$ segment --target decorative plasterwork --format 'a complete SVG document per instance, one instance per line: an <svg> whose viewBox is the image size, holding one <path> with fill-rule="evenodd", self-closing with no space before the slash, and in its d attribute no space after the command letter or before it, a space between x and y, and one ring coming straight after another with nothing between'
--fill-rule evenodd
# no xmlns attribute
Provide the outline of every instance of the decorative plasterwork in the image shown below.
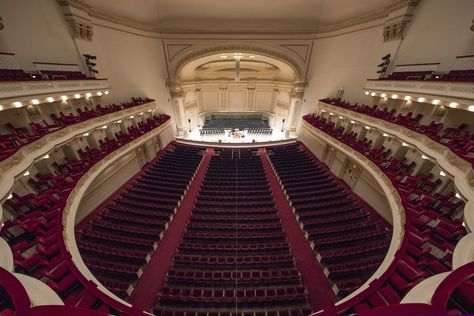
<svg viewBox="0 0 474 316"><path fill-rule="evenodd" d="M102 126L124 118L133 115L156 108L155 102L152 102L109 114L72 125L46 135L34 142L24 146L16 153L10 157L0 162L0 201L3 201L10 192L16 177L17 177L30 167L33 162L56 148L83 134L91 131Z"/></svg>
<svg viewBox="0 0 474 316"><path fill-rule="evenodd" d="M387 133L396 137L402 141L415 147L422 153L429 157L433 158L439 166L453 177L456 189L468 202L465 207L465 218L467 225L470 229L474 229L474 210L472 207L472 201L474 201L474 170L470 162L465 160L454 153L446 146L437 142L422 134L409 129L403 126L382 120L360 113L322 102L319 102L318 107L332 113L346 117L383 132Z"/></svg>
<svg viewBox="0 0 474 316"><path fill-rule="evenodd" d="M180 69L187 63L203 56L215 54L221 52L235 51L245 53L252 53L267 56L284 62L291 66L296 71L296 78L295 83L304 83L305 79L305 62L301 57L291 50L281 48L281 46L254 42L240 41L236 41L230 42L226 41L226 42L195 44L187 48L182 49L173 59L169 64L169 78L171 86L177 85L179 80L178 75Z"/></svg>
<svg viewBox="0 0 474 316"><path fill-rule="evenodd" d="M383 26L383 35L384 41L396 40L400 40L404 38L407 26L411 20L413 16L413 12L415 8L421 0L410 0L408 1L404 1L404 6L392 8L387 17Z"/></svg>

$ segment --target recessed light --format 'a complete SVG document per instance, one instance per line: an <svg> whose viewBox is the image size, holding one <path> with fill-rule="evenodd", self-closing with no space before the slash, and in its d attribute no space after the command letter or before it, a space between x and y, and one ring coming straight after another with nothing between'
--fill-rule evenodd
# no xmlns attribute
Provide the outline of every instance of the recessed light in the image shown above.
<svg viewBox="0 0 474 316"><path fill-rule="evenodd" d="M43 156L42 159L48 159L50 157L49 154L47 154Z"/></svg>
<svg viewBox="0 0 474 316"><path fill-rule="evenodd" d="M440 100L436 99L432 101L433 106L434 105L438 105L440 102Z"/></svg>
<svg viewBox="0 0 474 316"><path fill-rule="evenodd" d="M86 97L89 98L93 95L90 93L86 93Z"/></svg>
<svg viewBox="0 0 474 316"><path fill-rule="evenodd" d="M425 160L429 159L427 156L423 155L420 157Z"/></svg>
<svg viewBox="0 0 474 316"><path fill-rule="evenodd" d="M100 92L97 92L98 97L99 96L102 96L102 92L98 91Z"/></svg>
<svg viewBox="0 0 474 316"><path fill-rule="evenodd" d="M393 99L397 99L398 97L398 95L394 94L391 96Z"/></svg>
<svg viewBox="0 0 474 316"><path fill-rule="evenodd" d="M353 124L356 122L352 120L351 119L350 123Z"/></svg>
<svg viewBox="0 0 474 316"><path fill-rule="evenodd" d="M27 176L30 175L29 171L26 171L23 175L23 176Z"/></svg>
<svg viewBox="0 0 474 316"><path fill-rule="evenodd" d="M83 136L85 137L89 136L89 133L84 133Z"/></svg>
<svg viewBox="0 0 474 316"><path fill-rule="evenodd" d="M343 119L343 117L341 116L339 116L339 119Z"/></svg>
<svg viewBox="0 0 474 316"><path fill-rule="evenodd" d="M229 57L226 55L221 55L220 58L225 59Z"/></svg>
<svg viewBox="0 0 474 316"><path fill-rule="evenodd" d="M389 134L385 133L383 133L384 138L385 137L389 137Z"/></svg>
<svg viewBox="0 0 474 316"><path fill-rule="evenodd" d="M425 98L423 97L419 97L418 100L418 102L424 102L425 100Z"/></svg>
<svg viewBox="0 0 474 316"><path fill-rule="evenodd" d="M34 99L30 102L32 102L32 104L37 105L39 104L39 100L38 99Z"/></svg>
<svg viewBox="0 0 474 316"><path fill-rule="evenodd" d="M370 93L371 92L367 91L366 90L365 95L369 95Z"/></svg>
<svg viewBox="0 0 474 316"><path fill-rule="evenodd" d="M332 112L328 113L332 116L334 115Z"/></svg>
<svg viewBox="0 0 474 316"><path fill-rule="evenodd" d="M64 95L60 97L62 98L61 99L64 101L68 100L68 97Z"/></svg>
<svg viewBox="0 0 474 316"><path fill-rule="evenodd" d="M461 197L459 193L456 193L455 196L456 198L461 199Z"/></svg>
<svg viewBox="0 0 474 316"><path fill-rule="evenodd" d="M143 115L145 113L141 112L140 111L139 115Z"/></svg>
<svg viewBox="0 0 474 316"><path fill-rule="evenodd" d="M408 147L409 145L407 143L403 142L402 145L404 147Z"/></svg>
<svg viewBox="0 0 474 316"><path fill-rule="evenodd" d="M15 107L19 108L22 107L22 103L18 101L16 102L14 102Z"/></svg>
<svg viewBox="0 0 474 316"><path fill-rule="evenodd" d="M440 171L439 175L440 173L440 176L446 176L446 173L444 171Z"/></svg>
<svg viewBox="0 0 474 316"><path fill-rule="evenodd" d="M369 126L365 126L366 131L367 130L370 130L370 127Z"/></svg>
<svg viewBox="0 0 474 316"><path fill-rule="evenodd" d="M107 90L103 92L105 93L103 94L108 95L109 93L109 91Z"/></svg>
<svg viewBox="0 0 474 316"><path fill-rule="evenodd" d="M468 107L468 111L473 112L474 112L474 105L472 105Z"/></svg>
<svg viewBox="0 0 474 316"><path fill-rule="evenodd" d="M381 95L382 98L385 98L386 96L385 92L384 94L383 92Z"/></svg>
<svg viewBox="0 0 474 316"><path fill-rule="evenodd" d="M326 110L322 109L321 112L326 112Z"/></svg>
<svg viewBox="0 0 474 316"><path fill-rule="evenodd" d="M3 106L1 104L0 106L0 111L4 110L3 109Z"/></svg>
<svg viewBox="0 0 474 316"><path fill-rule="evenodd" d="M49 97L48 96L47 101L51 103L52 102L54 102L54 98L53 97Z"/></svg>
<svg viewBox="0 0 474 316"><path fill-rule="evenodd" d="M411 96L405 96L405 98L404 98L406 101L410 101L411 100Z"/></svg>
<svg viewBox="0 0 474 316"><path fill-rule="evenodd" d="M128 118L132 119L134 118L134 117L133 115Z"/></svg>
<svg viewBox="0 0 474 316"><path fill-rule="evenodd" d="M123 122L120 120L118 120L117 123L119 123L119 124Z"/></svg>
<svg viewBox="0 0 474 316"><path fill-rule="evenodd" d="M13 197L13 195L12 194L8 194L10 195L6 198L8 199L12 199Z"/></svg>
<svg viewBox="0 0 474 316"><path fill-rule="evenodd" d="M76 94L74 95L76 99L78 99L82 96L80 94Z"/></svg>
<svg viewBox="0 0 474 316"><path fill-rule="evenodd" d="M373 92L372 91L371 96L375 96L376 94L377 93Z"/></svg>
<svg viewBox="0 0 474 316"><path fill-rule="evenodd" d="M250 59L254 59L257 57L253 55L250 55L249 57Z"/></svg>
<svg viewBox="0 0 474 316"><path fill-rule="evenodd" d="M450 108L456 108L458 105L459 104L455 102L451 102L449 105Z"/></svg>
<svg viewBox="0 0 474 316"><path fill-rule="evenodd" d="M107 129L107 126L105 125L101 127L103 128L101 129Z"/></svg>

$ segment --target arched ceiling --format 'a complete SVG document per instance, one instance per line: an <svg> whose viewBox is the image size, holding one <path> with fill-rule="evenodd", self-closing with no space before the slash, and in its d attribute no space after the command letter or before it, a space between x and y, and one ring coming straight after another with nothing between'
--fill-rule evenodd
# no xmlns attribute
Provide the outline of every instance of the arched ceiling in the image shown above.
<svg viewBox="0 0 474 316"><path fill-rule="evenodd" d="M374 14L378 14L392 4L400 2L400 0L242 0L236 1L208 0L77 0L81 1L95 9L111 15L126 19L163 30L173 31L186 30L207 30L211 31L256 29L277 30L315 30L319 27L333 26L351 20Z"/></svg>
<svg viewBox="0 0 474 316"><path fill-rule="evenodd" d="M236 56L240 59L240 81L253 80L267 80L292 83L296 77L296 72L289 64L271 57L258 54L254 54L234 52L223 52L205 56L192 60L181 67L178 72L178 78L180 82L192 82L204 80L235 80Z"/></svg>

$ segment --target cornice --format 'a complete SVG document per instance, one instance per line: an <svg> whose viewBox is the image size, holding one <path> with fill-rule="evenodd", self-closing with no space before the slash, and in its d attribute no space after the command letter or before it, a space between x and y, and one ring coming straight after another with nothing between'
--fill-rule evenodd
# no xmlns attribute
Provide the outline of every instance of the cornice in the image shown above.
<svg viewBox="0 0 474 316"><path fill-rule="evenodd" d="M254 29L241 29L231 28L214 30L206 29L187 28L179 29L172 29L162 28L156 25L146 24L132 19L126 18L100 10L79 0L56 0L62 6L68 6L82 11L94 18L137 30L142 31L162 34L168 37L171 35L224 35L253 35L257 34L264 35L295 35L299 34L304 35L311 35L314 37L321 34L339 31L348 28L365 24L386 18L390 13L408 7L416 7L421 0L399 0L381 9L375 10L355 18L350 19L330 25L326 25L315 28L293 29L287 29L279 30L264 28L256 30Z"/></svg>

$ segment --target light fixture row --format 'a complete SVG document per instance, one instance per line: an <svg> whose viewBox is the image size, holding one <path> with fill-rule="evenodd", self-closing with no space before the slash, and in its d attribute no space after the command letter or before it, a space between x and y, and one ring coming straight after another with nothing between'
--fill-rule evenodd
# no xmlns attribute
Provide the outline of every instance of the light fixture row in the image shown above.
<svg viewBox="0 0 474 316"><path fill-rule="evenodd" d="M14 107L19 108L29 105L37 105L41 103L41 101L40 100L35 98L29 101L24 102L26 101L20 102L22 101L16 101L12 103ZM70 97L67 95L63 95L61 96L56 98L51 96L45 98L46 101L50 103L57 101L67 101ZM72 96L76 99L85 98L89 98L93 96L93 94L89 92L88 93L82 94L77 93ZM100 96L109 94L109 90L104 90L106 91L99 91L95 93L95 95ZM0 105L0 111L4 110L6 108L2 105Z"/></svg>
<svg viewBox="0 0 474 316"><path fill-rule="evenodd" d="M458 108L459 104L456 102L445 102L445 104L442 104L442 101L438 99L432 99L431 102L434 105L440 105L446 106L452 108ZM398 99L400 95L394 94L390 95L389 97L386 93L382 93L381 92L380 97L387 99L388 98L394 99ZM419 97L416 99L418 103L419 102L424 103L424 102L428 103L426 98L422 97ZM378 96L376 92L365 91L365 95L376 96ZM467 111L474 112L474 104L466 107ZM412 96L408 95L407 95L402 98L406 101L412 101Z"/></svg>

